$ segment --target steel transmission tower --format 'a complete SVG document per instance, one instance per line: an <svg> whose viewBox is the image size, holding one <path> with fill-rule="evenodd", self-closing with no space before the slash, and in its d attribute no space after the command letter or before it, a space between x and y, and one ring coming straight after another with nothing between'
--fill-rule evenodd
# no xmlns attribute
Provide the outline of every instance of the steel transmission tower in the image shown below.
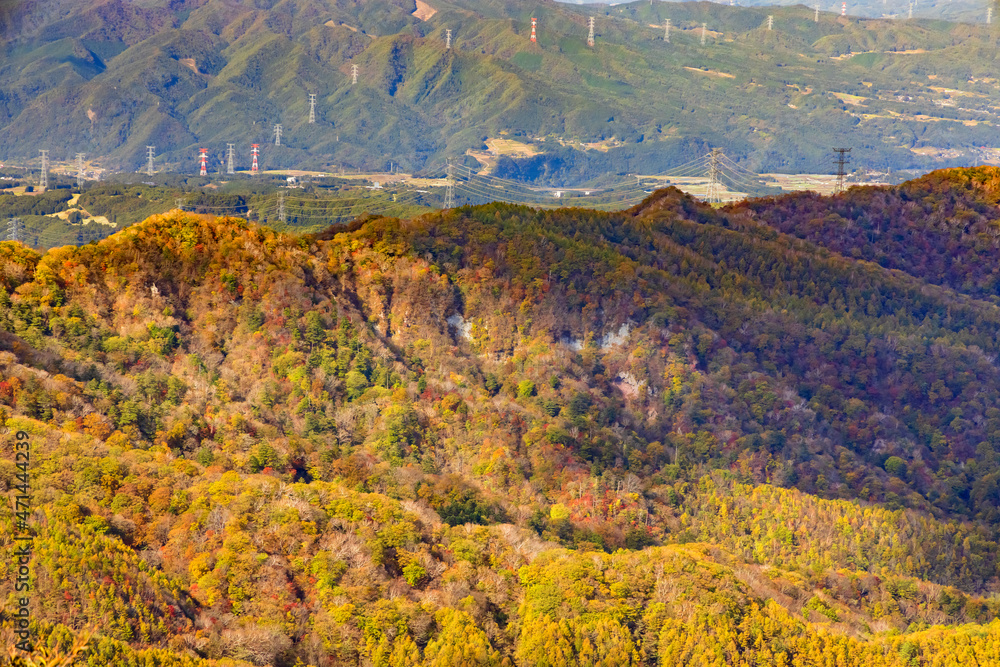
<svg viewBox="0 0 1000 667"><path fill-rule="evenodd" d="M838 155L834 162L837 166L837 179L834 192L836 194L844 192L846 180L846 166L850 161L849 153L851 152L851 148L834 148L833 151Z"/></svg>
<svg viewBox="0 0 1000 667"><path fill-rule="evenodd" d="M670 36L671 20L666 18L664 36L664 40L667 44L670 42Z"/></svg>
<svg viewBox="0 0 1000 667"><path fill-rule="evenodd" d="M309 124L315 124L315 114L316 94L309 94L310 101Z"/></svg>
<svg viewBox="0 0 1000 667"><path fill-rule="evenodd" d="M702 26L701 41L701 45L705 45L706 43L707 29L707 23L703 22Z"/></svg>
<svg viewBox="0 0 1000 667"><path fill-rule="evenodd" d="M23 224L20 218L15 217L9 220L8 225L8 229L7 240L12 241L21 241L22 239Z"/></svg>
<svg viewBox="0 0 1000 667"><path fill-rule="evenodd" d="M208 149L202 148L198 150L200 154L199 156L200 172L199 172L201 176L207 176L207 167Z"/></svg>
<svg viewBox="0 0 1000 667"><path fill-rule="evenodd" d="M352 76L352 85L353 85L357 84L358 78L358 67L357 65L353 65L351 66Z"/></svg>
<svg viewBox="0 0 1000 667"><path fill-rule="evenodd" d="M589 29L588 40L587 42L589 47L594 47L595 43L595 18L590 16L589 21Z"/></svg>
<svg viewBox="0 0 1000 667"><path fill-rule="evenodd" d="M234 153L235 145L230 143L231 144L227 144L227 174L231 175L235 173L234 164Z"/></svg>
<svg viewBox="0 0 1000 667"><path fill-rule="evenodd" d="M279 190L278 195L278 216L280 221L284 223L286 220L285 207L284 192Z"/></svg>
<svg viewBox="0 0 1000 667"><path fill-rule="evenodd" d="M147 146L147 176L153 176L154 172L154 156L155 146Z"/></svg>
<svg viewBox="0 0 1000 667"><path fill-rule="evenodd" d="M41 158L41 170L39 186L42 190L47 189L48 185L48 150L40 150Z"/></svg>
<svg viewBox="0 0 1000 667"><path fill-rule="evenodd" d="M447 184L444 204L443 209L449 209L454 208L454 189L453 168L450 159L447 166Z"/></svg>
<svg viewBox="0 0 1000 667"><path fill-rule="evenodd" d="M531 30L530 40L533 44L537 42L537 37L536 33L537 19L535 18L531 18L532 29Z"/></svg>
<svg viewBox="0 0 1000 667"><path fill-rule="evenodd" d="M991 7L987 8L987 15L986 22L988 25L991 24L992 12L993 14L993 9L994 8Z"/></svg>
<svg viewBox="0 0 1000 667"><path fill-rule="evenodd" d="M773 15L768 15L768 31L771 31L773 28Z"/></svg>
<svg viewBox="0 0 1000 667"><path fill-rule="evenodd" d="M256 175L259 170L258 162L259 150L259 144L252 144L252 157L251 174Z"/></svg>
<svg viewBox="0 0 1000 667"><path fill-rule="evenodd" d="M721 202L721 192L722 186L720 178L721 174L721 167L722 149L718 148L713 148L710 155L709 170L709 181L706 200L711 203L717 203Z"/></svg>
<svg viewBox="0 0 1000 667"><path fill-rule="evenodd" d="M452 36L452 30L450 29L446 29L446 50L450 50L451 48Z"/></svg>
<svg viewBox="0 0 1000 667"><path fill-rule="evenodd" d="M817 24L819 21L819 9L820 11L819 5L814 5L815 14L814 15L814 20Z"/></svg>
<svg viewBox="0 0 1000 667"><path fill-rule="evenodd" d="M77 153L76 155L78 172L77 177L77 181L78 189L82 191L85 170L84 169L84 163L85 153Z"/></svg>
<svg viewBox="0 0 1000 667"><path fill-rule="evenodd" d="M282 127L281 123L274 126L275 144L277 146L281 146Z"/></svg>

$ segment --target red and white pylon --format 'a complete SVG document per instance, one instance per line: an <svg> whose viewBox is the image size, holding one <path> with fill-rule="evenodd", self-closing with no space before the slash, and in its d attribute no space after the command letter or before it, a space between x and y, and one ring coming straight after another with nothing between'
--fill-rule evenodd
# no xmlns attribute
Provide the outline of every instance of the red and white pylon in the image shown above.
<svg viewBox="0 0 1000 667"><path fill-rule="evenodd" d="M200 149L200 176L207 176L207 158L208 150L203 148Z"/></svg>
<svg viewBox="0 0 1000 667"><path fill-rule="evenodd" d="M842 16L846 16L846 12L847 8L846 2L842 2Z"/></svg>
<svg viewBox="0 0 1000 667"><path fill-rule="evenodd" d="M532 25L530 41L533 43L537 42L536 32L537 18L531 18Z"/></svg>
<svg viewBox="0 0 1000 667"><path fill-rule="evenodd" d="M251 174L257 174L259 170L258 166L259 144L252 144L252 157Z"/></svg>

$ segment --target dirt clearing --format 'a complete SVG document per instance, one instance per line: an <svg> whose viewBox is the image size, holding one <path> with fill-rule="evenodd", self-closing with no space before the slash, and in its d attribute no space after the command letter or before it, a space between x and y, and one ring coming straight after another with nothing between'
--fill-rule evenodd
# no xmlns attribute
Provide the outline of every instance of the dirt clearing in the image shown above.
<svg viewBox="0 0 1000 667"><path fill-rule="evenodd" d="M437 13L437 10L432 7L428 4L419 0L415 0L417 10L412 15L423 21L427 21Z"/></svg>

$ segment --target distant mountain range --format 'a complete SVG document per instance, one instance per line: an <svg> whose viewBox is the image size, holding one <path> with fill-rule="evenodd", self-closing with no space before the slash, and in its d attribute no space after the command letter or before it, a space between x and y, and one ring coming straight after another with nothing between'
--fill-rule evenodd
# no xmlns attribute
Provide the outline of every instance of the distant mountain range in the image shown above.
<svg viewBox="0 0 1000 667"><path fill-rule="evenodd" d="M145 164L146 146L155 146L158 170L196 171L198 148L209 148L211 171L220 171L227 142L237 145L238 168L248 169L250 143L262 144L262 167L430 169L452 157L478 164L466 151L483 149L484 140L504 136L535 144L544 153L524 176L585 181L605 172L655 174L717 145L753 171L830 171L830 147L852 145L855 167L904 169L989 161L997 150L997 32L992 26L928 20L867 20L815 12L809 7L751 8L704 3L641 2L615 6L581 7L550 2L482 0L406 0L153 0L139 4L122 0L8 2L0 12L0 161L28 164L45 147L55 163L83 152L106 168L136 170ZM596 17L596 47L587 47L587 18ZM316 94L316 123L309 124L309 94ZM538 18L538 43L529 42L531 17ZM274 146L274 125L283 125L282 146ZM446 49L446 30L452 31L453 49Z"/></svg>
<svg viewBox="0 0 1000 667"><path fill-rule="evenodd" d="M987 9L992 6L996 12L994 3L971 0L924 0L920 2L913 2L913 17L923 19L932 18L975 23L987 21ZM871 18L896 17L908 17L910 12L910 0L851 0L846 3L847 13L851 16ZM719 4L757 7L774 6L790 6L806 4L797 0L733 0L724 2L720 0ZM838 13L844 11L843 3L830 0L820 2L811 2L806 5L813 8L818 4L822 10ZM616 2L606 3L590 2L586 0L566 0L567 4L590 6L614 7L626 3Z"/></svg>

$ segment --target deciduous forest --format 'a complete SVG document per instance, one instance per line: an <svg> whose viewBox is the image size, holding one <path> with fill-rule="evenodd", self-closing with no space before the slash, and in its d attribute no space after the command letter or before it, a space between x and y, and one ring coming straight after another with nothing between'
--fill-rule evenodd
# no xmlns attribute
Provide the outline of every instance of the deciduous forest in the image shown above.
<svg viewBox="0 0 1000 667"><path fill-rule="evenodd" d="M1000 169L942 170L899 186L855 188L834 197L797 194L713 208L673 189L658 191L637 207L617 213L490 204L401 219L370 216L311 235L294 236L238 219L179 212L151 217L99 241L38 252L16 242L0 242L0 411L9 432L0 439L0 488L12 499L17 483L13 433L24 430L32 443L32 626L36 653L14 659L14 665L48 664L44 655L71 656L67 665L155 667L709 665L1000 665L1000 268ZM0 506L0 632L11 637L15 518L13 500Z"/></svg>

